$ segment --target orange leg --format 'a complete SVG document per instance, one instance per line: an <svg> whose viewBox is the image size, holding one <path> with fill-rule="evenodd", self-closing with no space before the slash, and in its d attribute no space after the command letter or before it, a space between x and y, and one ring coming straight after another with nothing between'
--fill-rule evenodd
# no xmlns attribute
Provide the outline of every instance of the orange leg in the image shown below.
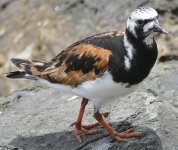
<svg viewBox="0 0 178 150"><path fill-rule="evenodd" d="M75 125L75 135L79 143L80 141L81 143L81 139L80 134L82 133L91 135L95 134L99 132L99 130L93 130L89 131L90 129L95 127L99 125L99 123L97 123L90 125L87 126L81 125L83 116L84 114L85 108L88 103L88 99L84 98L82 100L80 109L78 117L76 121L77 122L72 123L71 126Z"/></svg>
<svg viewBox="0 0 178 150"><path fill-rule="evenodd" d="M97 111L94 115L94 118L107 130L110 135L111 133L111 136L120 142L125 141L124 137L125 138L131 138L136 137L134 138L139 138L143 136L143 134L137 133L133 133L133 128L131 128L125 131L120 133L116 132L113 128L104 121L100 113L98 112Z"/></svg>

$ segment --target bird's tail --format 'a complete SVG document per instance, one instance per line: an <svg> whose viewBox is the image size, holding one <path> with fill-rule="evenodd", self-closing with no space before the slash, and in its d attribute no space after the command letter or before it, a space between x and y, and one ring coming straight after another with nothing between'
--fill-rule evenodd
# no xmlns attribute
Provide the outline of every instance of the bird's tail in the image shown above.
<svg viewBox="0 0 178 150"><path fill-rule="evenodd" d="M21 71L15 71L13 72L5 73L7 78L19 79L20 78L25 78L25 72Z"/></svg>
<svg viewBox="0 0 178 150"><path fill-rule="evenodd" d="M11 59L11 60L13 64L17 66L21 70L17 71L6 73L6 76L7 78L16 79L22 78L36 80L37 78L35 77L40 77L42 71L43 72L47 67L46 63L38 61L32 61L20 59L14 58Z"/></svg>

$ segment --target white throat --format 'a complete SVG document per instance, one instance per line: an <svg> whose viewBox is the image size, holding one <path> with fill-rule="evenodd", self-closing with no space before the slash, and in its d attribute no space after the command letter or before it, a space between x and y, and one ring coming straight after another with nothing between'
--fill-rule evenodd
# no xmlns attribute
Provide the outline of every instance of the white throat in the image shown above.
<svg viewBox="0 0 178 150"><path fill-rule="evenodd" d="M153 41L154 34L153 33L151 34L146 37L145 38L143 41L145 45L149 46L147 47L152 47L154 40Z"/></svg>

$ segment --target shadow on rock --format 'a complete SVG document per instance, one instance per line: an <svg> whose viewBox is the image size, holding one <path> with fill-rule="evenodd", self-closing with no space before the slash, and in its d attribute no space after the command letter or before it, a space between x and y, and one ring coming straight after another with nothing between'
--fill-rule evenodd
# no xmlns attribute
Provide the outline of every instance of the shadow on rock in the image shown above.
<svg viewBox="0 0 178 150"><path fill-rule="evenodd" d="M147 127L139 126L134 126L135 132L142 133L144 134L144 137L140 138L131 138L129 139L125 142L118 142L115 140L109 135L106 132L102 127L100 127L101 131L102 132L96 135L82 135L82 139L83 141L80 145L77 141L74 136L73 131L65 131L56 133L52 133L40 136L28 137L19 137L13 140L9 145L13 146L16 150L20 149L31 150L63 150L87 150L91 149L98 150L147 150L162 150L162 146L161 141L159 137L154 130L151 129ZM115 131L121 132L128 129L132 127L130 123L126 122L121 122L123 123L111 123L111 126L117 130Z"/></svg>

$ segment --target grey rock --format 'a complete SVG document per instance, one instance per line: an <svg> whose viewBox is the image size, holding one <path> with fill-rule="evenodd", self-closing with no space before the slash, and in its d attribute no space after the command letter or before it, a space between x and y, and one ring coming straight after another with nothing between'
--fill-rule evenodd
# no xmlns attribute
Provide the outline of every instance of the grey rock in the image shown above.
<svg viewBox="0 0 178 150"><path fill-rule="evenodd" d="M114 128L120 131L133 125L136 127L136 131L140 131L145 133L145 137L140 139L130 139L125 143L114 142L101 127L102 133L95 136L82 136L83 143L79 145L73 136L73 127L69 128L70 124L74 121L77 116L81 99L73 97L71 101L71 95L62 93L53 89L42 86L29 89L21 89L6 96L1 96L0 101L0 149L29 149L62 149L66 148L77 149L135 149L161 149L161 142L163 150L178 150L178 80L177 76L178 72L178 61L167 62L167 60L177 59L178 53L177 54L178 41L177 37L178 33L177 27L178 19L177 15L178 5L178 0L159 0L155 1L150 1L149 5L157 9L160 15L159 19L161 23L169 32L169 36L157 35L156 38L159 50L159 60L166 63L159 63L154 69L149 77L140 86L137 91L125 97L119 99L101 111L110 113L109 117L105 119L109 121ZM15 69L10 64L8 60L12 57L18 57L45 60L49 60L69 45L78 40L96 33L115 30L124 30L126 18L131 11L144 1L140 0L136 1L124 0L109 0L97 0L93 1L87 0L7 0L0 0L0 7L0 73ZM31 87L35 85L40 85L33 82L8 80L3 79L0 75L0 95L4 95L10 91L14 91L20 87ZM93 112L93 108L90 104L88 109L87 107L84 124L94 123L92 116Z"/></svg>
<svg viewBox="0 0 178 150"><path fill-rule="evenodd" d="M16 0L1 0L0 3L0 10L2 11L8 7L8 5L14 1Z"/></svg>
<svg viewBox="0 0 178 150"><path fill-rule="evenodd" d="M145 127L141 127L137 126L139 127L135 127L135 131L139 133L145 133L144 137L139 139L128 139L127 142L120 142L120 143L112 139L104 130L100 128L101 132L104 132L97 135L89 136L84 136L83 139L84 140L80 145L74 138L73 132L66 131L57 133L53 133L40 136L30 137L19 137L13 140L13 141L9 144L14 146L14 148L16 148L28 150L34 149L39 150L47 150L51 149L56 150L58 149L63 150L85 150L89 149L98 150L118 150L122 149L131 150L143 150L147 149L152 150L162 150L161 140L155 132L149 128ZM133 126L126 122L121 122L123 123L112 123L111 125L119 132L121 132Z"/></svg>

